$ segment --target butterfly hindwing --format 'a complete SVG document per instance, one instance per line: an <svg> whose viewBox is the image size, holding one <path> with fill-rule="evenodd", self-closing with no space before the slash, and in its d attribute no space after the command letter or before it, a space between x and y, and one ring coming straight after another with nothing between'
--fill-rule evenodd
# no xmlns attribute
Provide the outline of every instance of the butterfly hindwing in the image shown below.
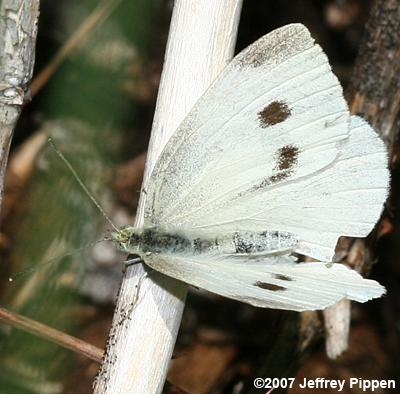
<svg viewBox="0 0 400 394"><path fill-rule="evenodd" d="M384 288L375 281L364 279L356 272L341 264L313 263L306 263L296 264L292 258L287 256L275 256L250 258L246 256L224 256L215 254L191 255L180 255L152 254L144 257L146 264L158 271L166 274L197 287L202 288L217 294L256 306L299 311L322 309L344 298L362 302L381 296L384 292Z"/></svg>
<svg viewBox="0 0 400 394"><path fill-rule="evenodd" d="M357 237L364 237L368 235L380 217L387 196L390 178L387 153L383 142L369 124L359 116L351 116L350 125L350 136L341 149L339 157L327 170L309 178L302 179L297 185L302 194L284 189L281 191L287 194L292 204L291 213L301 215L304 224L308 224L309 228L304 231L300 230L295 232L303 240L295 251L322 260L330 261L339 236L343 235ZM287 216L282 208L276 209L274 219L284 223ZM279 228L289 231L295 227L284 225Z"/></svg>

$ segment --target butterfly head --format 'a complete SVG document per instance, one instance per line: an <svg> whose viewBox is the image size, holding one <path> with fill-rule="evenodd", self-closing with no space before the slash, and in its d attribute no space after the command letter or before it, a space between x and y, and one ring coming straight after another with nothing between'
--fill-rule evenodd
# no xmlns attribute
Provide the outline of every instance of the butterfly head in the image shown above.
<svg viewBox="0 0 400 394"><path fill-rule="evenodd" d="M139 238L138 229L132 226L124 226L115 231L111 233L111 240L117 244L118 248L122 251L126 252L135 253L138 251L138 244Z"/></svg>

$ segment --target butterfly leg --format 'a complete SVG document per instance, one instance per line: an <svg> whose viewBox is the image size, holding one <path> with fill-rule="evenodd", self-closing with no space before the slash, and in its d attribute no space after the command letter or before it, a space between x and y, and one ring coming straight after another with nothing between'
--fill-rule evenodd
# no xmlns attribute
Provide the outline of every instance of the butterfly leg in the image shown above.
<svg viewBox="0 0 400 394"><path fill-rule="evenodd" d="M127 257L127 258L124 263L125 268L139 263L143 263L143 261L139 255L131 254L130 253Z"/></svg>

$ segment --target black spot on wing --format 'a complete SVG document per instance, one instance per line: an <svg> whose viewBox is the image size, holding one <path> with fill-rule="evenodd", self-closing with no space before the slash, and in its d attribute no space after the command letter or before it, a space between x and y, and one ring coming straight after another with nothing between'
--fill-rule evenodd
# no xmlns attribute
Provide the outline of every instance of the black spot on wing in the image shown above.
<svg viewBox="0 0 400 394"><path fill-rule="evenodd" d="M280 123L284 121L291 115L291 111L287 104L281 101L274 101L267 106L258 113L259 121L260 119L260 127L265 128Z"/></svg>
<svg viewBox="0 0 400 394"><path fill-rule="evenodd" d="M292 170L295 165L297 164L299 152L299 148L293 145L287 145L277 150L276 155L277 156L275 168L274 169L278 171L288 171Z"/></svg>
<svg viewBox="0 0 400 394"><path fill-rule="evenodd" d="M269 283L258 281L254 283L254 286L256 286L263 289L273 291L282 291L287 290L285 287Z"/></svg>
<svg viewBox="0 0 400 394"><path fill-rule="evenodd" d="M286 275L280 274L273 274L273 276L276 280L277 279L284 281L293 281L293 278L290 277Z"/></svg>
<svg viewBox="0 0 400 394"><path fill-rule="evenodd" d="M298 157L300 152L300 149L294 145L286 145L276 151L275 156L275 161L274 174L264 179L259 183L253 186L249 191L252 192L262 189L270 185L275 184L281 181L288 179L293 172L298 161Z"/></svg>
<svg viewBox="0 0 400 394"><path fill-rule="evenodd" d="M287 172L280 172L280 173L273 175L270 177L266 179L267 183L266 185L274 184L286 179L287 179L290 174Z"/></svg>

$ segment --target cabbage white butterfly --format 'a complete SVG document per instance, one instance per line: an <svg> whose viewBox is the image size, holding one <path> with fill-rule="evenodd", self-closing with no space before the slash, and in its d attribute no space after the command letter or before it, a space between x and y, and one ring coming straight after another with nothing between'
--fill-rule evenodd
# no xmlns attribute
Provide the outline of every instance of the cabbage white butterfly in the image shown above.
<svg viewBox="0 0 400 394"><path fill-rule="evenodd" d="M166 145L155 166L147 186L145 219L143 228L125 227L113 233L113 238L122 250L137 254L151 268L187 283L227 297L257 306L300 311L322 309L344 298L362 302L381 296L386 290L376 281L364 279L356 272L340 264L331 264L337 240L341 235L364 237L370 232L380 215L387 193L389 180L386 149L372 128L361 118L349 114L340 83L332 72L326 56L302 24L290 24L267 34L237 55L200 99ZM291 253L301 253L321 261L313 263L298 263Z"/></svg>

